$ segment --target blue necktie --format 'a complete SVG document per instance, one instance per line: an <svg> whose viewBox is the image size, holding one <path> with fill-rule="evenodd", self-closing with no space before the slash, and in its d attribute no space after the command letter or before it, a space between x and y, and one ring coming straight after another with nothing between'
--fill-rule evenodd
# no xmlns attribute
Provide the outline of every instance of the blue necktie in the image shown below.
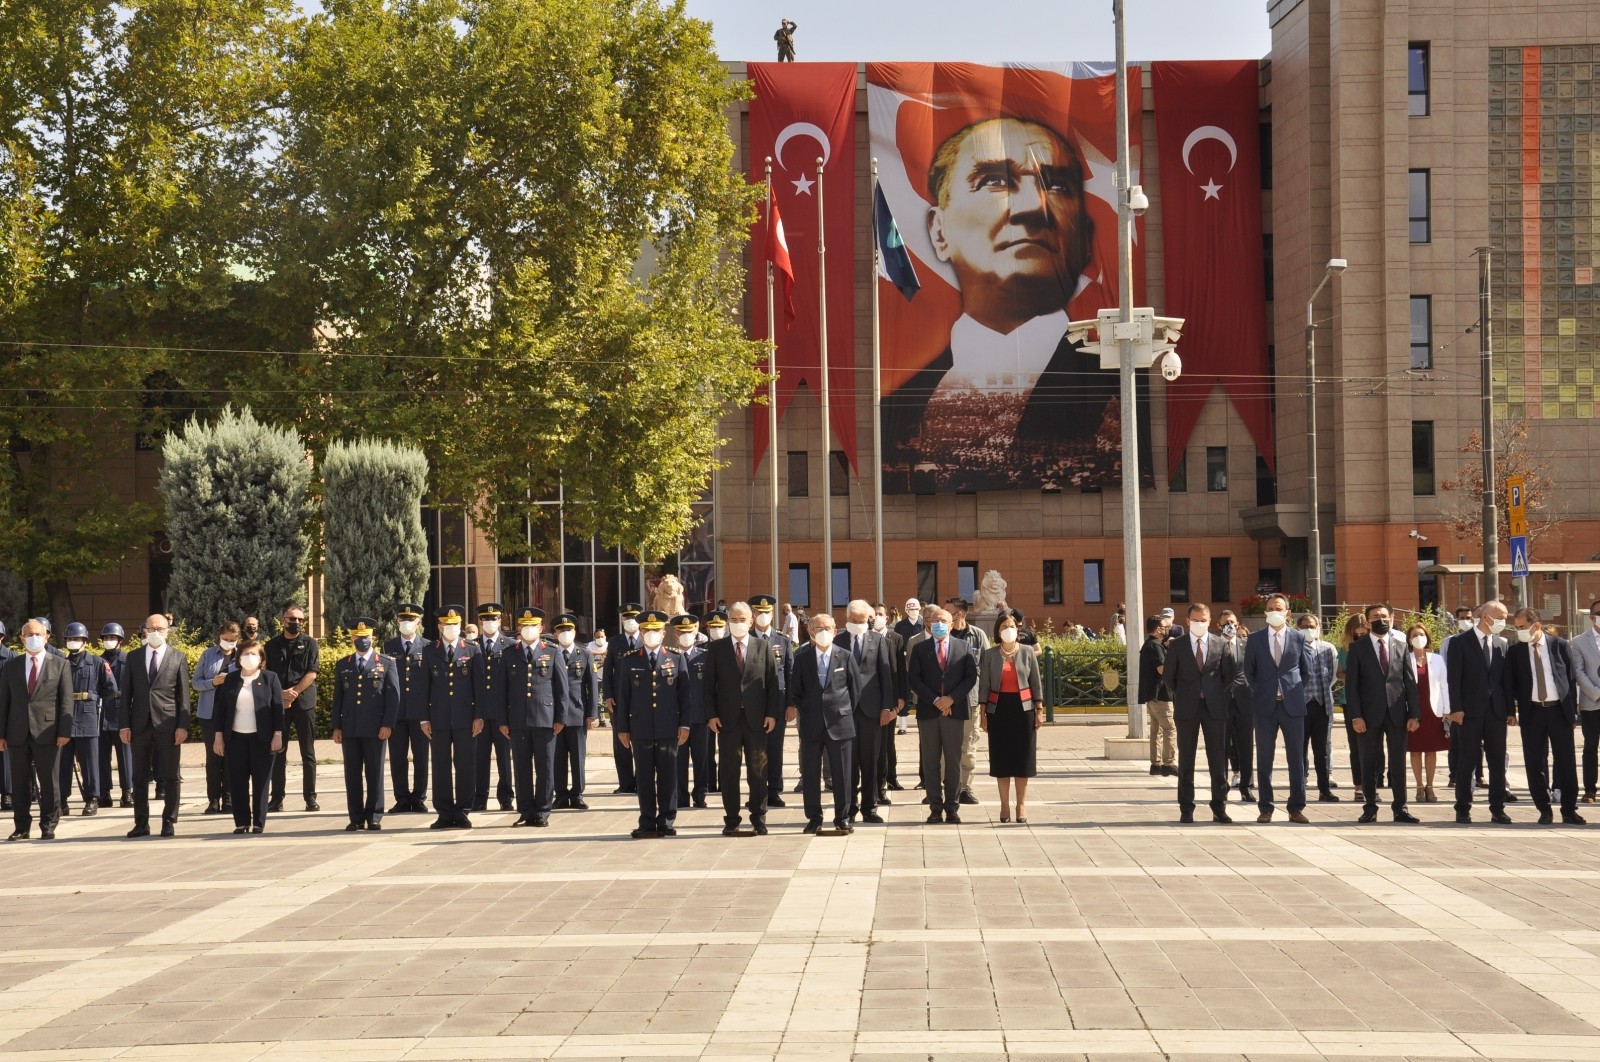
<svg viewBox="0 0 1600 1062"><path fill-rule="evenodd" d="M825 688L827 681L827 669L828 657L826 653L818 653L819 662L818 669L818 676L819 686Z"/></svg>

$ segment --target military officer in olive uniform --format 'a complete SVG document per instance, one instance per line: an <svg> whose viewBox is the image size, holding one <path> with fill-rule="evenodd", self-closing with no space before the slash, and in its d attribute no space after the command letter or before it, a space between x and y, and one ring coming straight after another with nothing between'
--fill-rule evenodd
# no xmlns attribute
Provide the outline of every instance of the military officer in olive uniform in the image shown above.
<svg viewBox="0 0 1600 1062"><path fill-rule="evenodd" d="M467 812L476 789L474 740L485 727L484 707L475 702L479 653L477 645L461 638L462 612L460 606L448 606L436 612L439 638L424 648L423 660L428 717L421 725L431 744L434 804L438 816L430 829L469 829L472 825Z"/></svg>
<svg viewBox="0 0 1600 1062"><path fill-rule="evenodd" d="M620 630L615 638L610 639L607 662L603 670L604 703L611 713L613 720L613 754L618 781L614 794L632 794L637 791L633 757L615 731L615 718L618 695L615 683L617 668L613 666L624 655L642 646L638 621L643 608L636 602L627 602L620 609Z"/></svg>
<svg viewBox="0 0 1600 1062"><path fill-rule="evenodd" d="M631 833L635 839L676 835L676 829L669 824L676 816L677 790L677 748L687 742L693 717L689 696L688 671L681 654L662 645L668 616L653 609L640 615L641 647L614 659L617 706L615 724L622 745L633 753L640 811L639 827Z"/></svg>
<svg viewBox="0 0 1600 1062"><path fill-rule="evenodd" d="M84 817L96 814L99 806L100 785L98 775L100 737L104 712L116 713L118 688L110 667L102 658L87 651L88 628L79 621L66 626L65 639L73 686L73 706L70 744L60 749L60 809L62 814L69 814L68 800L72 787L73 763L77 762Z"/></svg>
<svg viewBox="0 0 1600 1062"><path fill-rule="evenodd" d="M540 609L525 606L515 618L518 638L501 656L501 699L494 708L494 728L510 744L518 817L513 826L546 827L549 821L555 766L555 739L570 723L565 685L566 673L558 646L541 638L547 615Z"/></svg>
<svg viewBox="0 0 1600 1062"><path fill-rule="evenodd" d="M393 659L400 688L400 709L389 740L388 752L394 801L389 813L426 812L430 756L429 741L421 725L429 716L422 654L426 643L419 628L423 610L421 605L403 602L396 610L398 635L384 643L383 653Z"/></svg>
<svg viewBox="0 0 1600 1062"><path fill-rule="evenodd" d="M397 664L393 657L374 652L375 620L363 617L356 619L350 630L356 652L336 663L332 727L333 741L342 748L349 823L346 831L380 830L384 807L383 768L385 750L400 712L401 694Z"/></svg>
<svg viewBox="0 0 1600 1062"><path fill-rule="evenodd" d="M707 753L710 744L705 712L703 693L707 651L698 643L699 625L698 617L686 614L671 618L669 625L674 634L688 672L690 705L695 722L690 725L689 740L678 749L678 807L705 808L710 768ZM689 783L692 768L693 786Z"/></svg>
<svg viewBox="0 0 1600 1062"><path fill-rule="evenodd" d="M788 690L793 664L794 642L773 624L777 600L772 595L756 595L749 599L754 619L753 634L767 641L772 649L777 670L780 704L788 704ZM788 726L784 713L780 713L773 730L766 734L767 758L768 807L786 807L782 796L784 789L783 769L784 743Z"/></svg>
<svg viewBox="0 0 1600 1062"><path fill-rule="evenodd" d="M568 701L567 716L573 723L556 734L555 742L555 779L554 808L588 809L584 799L587 732L598 724L600 702L598 672L592 652L585 646L576 643L577 616L567 611L556 618L554 630L565 673L565 688Z"/></svg>
<svg viewBox="0 0 1600 1062"><path fill-rule="evenodd" d="M500 811L512 810L513 790L512 748L510 740L497 726L487 726L475 743L475 774L477 786L472 805L473 811L487 811L490 792L490 754L492 748L497 774L495 791ZM503 610L499 603L491 602L480 606L478 612L479 635L476 641L480 654L479 681L475 692L478 702L486 706L499 705L503 699L501 653L514 644L514 639L503 633L501 629Z"/></svg>

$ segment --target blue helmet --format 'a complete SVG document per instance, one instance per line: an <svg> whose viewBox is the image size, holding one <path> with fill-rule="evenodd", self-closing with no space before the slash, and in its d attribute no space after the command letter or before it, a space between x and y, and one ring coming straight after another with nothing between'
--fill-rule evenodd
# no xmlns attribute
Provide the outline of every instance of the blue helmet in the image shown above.
<svg viewBox="0 0 1600 1062"><path fill-rule="evenodd" d="M114 638L121 640L127 639L123 628L119 623L111 622L104 625L100 632L101 639Z"/></svg>
<svg viewBox="0 0 1600 1062"><path fill-rule="evenodd" d="M68 624L65 630L64 638L68 640L75 639L88 640L89 634L87 627L83 623L74 621Z"/></svg>

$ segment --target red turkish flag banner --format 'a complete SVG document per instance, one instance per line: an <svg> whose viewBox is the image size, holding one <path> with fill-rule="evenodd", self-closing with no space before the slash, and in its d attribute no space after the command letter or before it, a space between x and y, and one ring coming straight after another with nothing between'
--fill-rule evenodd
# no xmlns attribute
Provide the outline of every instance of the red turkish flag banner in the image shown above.
<svg viewBox="0 0 1600 1062"><path fill-rule="evenodd" d="M749 160L752 181L765 182L767 157L773 160L772 186L793 268L792 298L797 312L791 328L777 327L777 414L781 421L801 382L820 394L819 229L826 238L830 415L834 443L854 469L857 465L854 324L856 164L856 64L762 62L747 65L755 96L749 106ZM752 277L752 338L766 340L767 305L764 268ZM768 448L766 415L754 415L753 471ZM765 211L753 230L751 247L768 247ZM824 158L825 218L819 216L817 158Z"/></svg>
<svg viewBox="0 0 1600 1062"><path fill-rule="evenodd" d="M1260 148L1259 64L1256 60L1154 62L1152 78L1160 179L1159 205L1164 239L1165 314L1187 319L1179 347L1183 362L1183 377L1167 387L1167 432L1169 473L1175 469L1213 388L1223 387L1270 469L1275 466L1272 388L1269 366L1263 253Z"/></svg>

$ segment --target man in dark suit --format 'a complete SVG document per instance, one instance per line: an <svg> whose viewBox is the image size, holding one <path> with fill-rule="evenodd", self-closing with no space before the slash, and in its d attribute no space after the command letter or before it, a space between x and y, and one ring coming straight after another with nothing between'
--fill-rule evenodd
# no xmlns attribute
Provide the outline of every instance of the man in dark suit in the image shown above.
<svg viewBox="0 0 1600 1062"><path fill-rule="evenodd" d="M342 748L348 816L347 831L380 830L384 810L383 765L385 749L399 714L401 697L397 665L393 658L374 652L375 620L361 616L350 628L355 652L339 661L335 668L335 691L332 715L332 738Z"/></svg>
<svg viewBox="0 0 1600 1062"><path fill-rule="evenodd" d="M1229 758L1235 773L1233 784L1237 785L1241 801L1248 804L1256 802L1253 786L1254 764L1254 714L1249 685L1243 667L1248 629L1231 609L1224 608L1217 614L1218 628L1224 644L1224 649L1234 660L1235 682L1229 693L1229 708L1226 740Z"/></svg>
<svg viewBox="0 0 1600 1062"><path fill-rule="evenodd" d="M891 804L888 791L904 789L897 777L897 754L895 740L899 733L898 714L904 710L906 697L905 688L906 658L905 639L899 632L900 622L891 627L888 623L888 611L885 604L878 602L873 605L874 610L873 629L882 635L888 646L893 670L896 719L880 733L879 804Z"/></svg>
<svg viewBox="0 0 1600 1062"><path fill-rule="evenodd" d="M880 750L884 742L892 740L889 729L895 717L897 683L892 649L885 633L872 630L873 606L858 598L848 603L846 631L836 637L836 644L848 652L858 673L861 687L856 702L855 738L850 776L848 817L852 822L859 813L867 823L882 823L875 809L880 800L882 782ZM845 787L836 783L835 791Z"/></svg>
<svg viewBox="0 0 1600 1062"><path fill-rule="evenodd" d="M753 828L758 835L766 835L767 785L766 738L775 728L782 704L777 663L767 642L751 633L753 614L749 603L738 601L727 607L729 636L709 643L703 682L704 709L709 729L716 736L719 752L719 785L725 812L724 836L736 836L740 820L740 762L742 756L749 790L749 810Z"/></svg>
<svg viewBox="0 0 1600 1062"><path fill-rule="evenodd" d="M165 615L155 613L146 619L144 648L127 656L128 690L121 703L120 739L131 747L134 773L134 825L127 837L149 836L149 787L152 777L163 786L162 837L174 837L180 797L180 755L190 727L189 678L187 662L181 652L167 644L169 624Z"/></svg>
<svg viewBox="0 0 1600 1062"><path fill-rule="evenodd" d="M908 682L916 697L923 786L928 795L930 813L926 822L959 824L960 760L969 695L977 682L976 660L965 641L950 639L952 616L946 609L930 608L930 636L917 644L911 652Z"/></svg>
<svg viewBox="0 0 1600 1062"><path fill-rule="evenodd" d="M389 753L394 801L389 813L426 812L430 755L428 739L421 726L428 716L426 681L422 660L425 641L419 629L422 607L413 603L403 603L395 610L399 634L384 644L384 654L392 658L397 669L401 692L400 711L390 737ZM408 771L408 755L412 765Z"/></svg>
<svg viewBox="0 0 1600 1062"><path fill-rule="evenodd" d="M42 840L54 839L61 806L58 765L61 749L73 739L73 686L71 670L64 658L47 653L46 629L36 620L29 620L22 629L25 652L6 661L0 674L0 751L6 754L13 786L13 808L15 828L8 839L12 841L29 838L32 824L32 784L37 777Z"/></svg>
<svg viewBox="0 0 1600 1062"><path fill-rule="evenodd" d="M1553 759L1554 788L1560 793L1562 822L1571 825L1584 825L1585 820L1577 811L1578 785L1573 731L1577 724L1577 690L1570 647L1566 641L1544 631L1538 611L1523 607L1513 618L1519 640L1507 653L1530 791L1540 813L1539 823L1552 824L1551 779L1547 766Z"/></svg>
<svg viewBox="0 0 1600 1062"><path fill-rule="evenodd" d="M1255 728L1259 823L1271 822L1274 811L1272 775L1278 734L1283 734L1289 780L1288 816L1292 822L1305 823L1306 786L1304 725L1307 713L1304 695L1304 677L1307 673L1309 648L1302 632L1287 627L1289 600L1282 594L1273 594L1265 601L1267 628L1253 633L1247 638L1244 670L1249 686Z"/></svg>
<svg viewBox="0 0 1600 1062"><path fill-rule="evenodd" d="M461 637L462 611L459 606L448 606L436 612L439 638L424 648L425 685L430 717L422 724L431 744L434 802L437 817L429 829L470 829L472 825L468 812L476 789L474 741L484 728L486 706L476 703L478 648L476 644Z"/></svg>
<svg viewBox="0 0 1600 1062"><path fill-rule="evenodd" d="M787 688L792 674L794 643L775 623L777 599L771 595L754 595L750 599L755 634L768 642L777 666L780 703L787 703ZM780 715L773 729L767 736L767 802L769 807L784 807L784 745L787 733L785 718Z"/></svg>
<svg viewBox="0 0 1600 1062"><path fill-rule="evenodd" d="M1414 824L1420 821L1407 810L1407 787L1404 769L1407 733L1418 729L1420 704L1414 669L1406 641L1392 630L1390 613L1385 605L1370 605L1365 612L1369 633L1351 644L1346 663L1346 712L1353 716L1353 727L1359 738L1365 806L1358 822L1375 823L1377 812L1377 778L1380 768L1380 754L1387 762L1393 821Z"/></svg>
<svg viewBox="0 0 1600 1062"><path fill-rule="evenodd" d="M1159 674L1163 683L1172 694L1178 751L1178 798L1181 822L1192 823L1195 800L1193 776L1199 739L1203 734L1210 775L1212 820L1221 824L1233 821L1226 811L1228 791L1226 729L1237 660L1226 648L1223 638L1209 632L1210 612L1207 605L1198 603L1188 606L1186 632L1170 640Z"/></svg>
<svg viewBox="0 0 1600 1062"><path fill-rule="evenodd" d="M1490 783L1488 796L1492 822L1509 825L1512 820L1503 810L1506 799L1506 748L1507 726L1516 722L1512 709L1514 694L1504 641L1498 635L1506 626L1508 611L1500 601L1488 601L1477 609L1478 625L1451 638L1447 650L1447 675L1451 712L1447 719L1453 724L1451 757L1456 766L1456 823L1470 823L1474 783L1472 765L1481 756L1486 756Z"/></svg>
<svg viewBox="0 0 1600 1062"><path fill-rule="evenodd" d="M835 621L827 613L818 613L808 621L811 640L795 652L788 697L787 719L798 723L800 768L806 824L803 832L814 835L820 831L822 816L821 763L826 754L834 784L834 830L846 833L852 832L849 809L853 797L846 780L853 777L854 743L859 726L856 716L863 685L851 650L835 642Z"/></svg>

